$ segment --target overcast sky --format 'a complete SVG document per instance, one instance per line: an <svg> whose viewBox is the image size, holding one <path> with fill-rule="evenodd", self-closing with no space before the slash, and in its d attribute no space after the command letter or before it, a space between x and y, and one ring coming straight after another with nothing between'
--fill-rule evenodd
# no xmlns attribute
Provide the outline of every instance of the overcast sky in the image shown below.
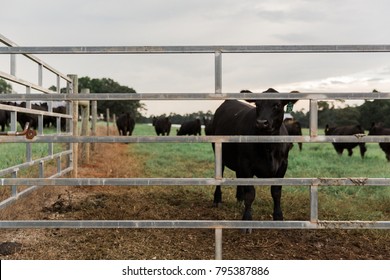
<svg viewBox="0 0 390 280"><path fill-rule="evenodd" d="M140 1L126 0L55 0L13 0L2 6L0 21L0 33L21 46L131 46L158 45L162 46L179 45L257 45L342 44L390 44L390 1L386 0L284 0L164 0L144 0ZM244 88L260 92L272 87L280 91L298 90L304 92L333 91L390 91L390 54L223 54L223 92L237 92ZM36 55L65 74L74 74L96 78L109 77L142 93L155 92L214 92L214 55ZM215 110L220 102L190 101L185 102L161 101L145 102L148 114L188 113L199 111ZM17 75L28 77L36 68L17 64ZM8 57L1 56L0 71L9 72ZM298 110L305 107L307 102L300 101L294 108ZM46 85L55 84L55 79L45 80Z"/></svg>

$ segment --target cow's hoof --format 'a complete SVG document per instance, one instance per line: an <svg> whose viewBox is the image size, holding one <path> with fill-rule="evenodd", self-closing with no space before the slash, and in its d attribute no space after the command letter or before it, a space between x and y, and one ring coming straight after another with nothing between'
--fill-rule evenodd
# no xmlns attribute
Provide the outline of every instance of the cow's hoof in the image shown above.
<svg viewBox="0 0 390 280"><path fill-rule="evenodd" d="M282 221L283 219L283 214L281 213L274 213L273 216L273 220L276 221Z"/></svg>
<svg viewBox="0 0 390 280"><path fill-rule="evenodd" d="M251 234L252 233L252 229L250 228L246 229L241 229L242 234Z"/></svg>
<svg viewBox="0 0 390 280"><path fill-rule="evenodd" d="M220 208L222 204L222 202L214 202L213 205L214 208Z"/></svg>

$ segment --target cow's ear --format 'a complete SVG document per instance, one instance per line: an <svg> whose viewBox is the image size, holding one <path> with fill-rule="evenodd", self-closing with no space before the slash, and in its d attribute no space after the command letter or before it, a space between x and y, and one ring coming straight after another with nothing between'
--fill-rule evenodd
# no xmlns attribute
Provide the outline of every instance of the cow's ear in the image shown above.
<svg viewBox="0 0 390 280"><path fill-rule="evenodd" d="M246 90L241 90L240 93L252 93L252 91L245 89ZM247 102L251 103L255 103L257 101L255 100L244 100Z"/></svg>
<svg viewBox="0 0 390 280"><path fill-rule="evenodd" d="M286 109L286 113L291 113L293 110L293 105L299 100L283 100L282 102L283 106L286 106L287 105Z"/></svg>

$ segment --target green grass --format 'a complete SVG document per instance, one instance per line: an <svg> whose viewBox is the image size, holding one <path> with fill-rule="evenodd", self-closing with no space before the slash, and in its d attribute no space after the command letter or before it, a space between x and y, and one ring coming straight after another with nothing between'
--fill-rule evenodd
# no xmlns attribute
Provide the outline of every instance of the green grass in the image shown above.
<svg viewBox="0 0 390 280"><path fill-rule="evenodd" d="M26 143L1 143L0 148L0 169L3 169L24 163L26 160ZM35 159L43 157L48 155L49 149L49 143L31 143L32 158ZM62 144L54 144L54 153L61 151ZM53 129L45 129L43 134L47 135L56 131Z"/></svg>
<svg viewBox="0 0 390 280"><path fill-rule="evenodd" d="M361 159L358 147L354 149L354 154L349 158L346 152L340 157L336 152L331 143L304 143L302 152L300 152L297 145L290 151L289 166L285 177L309 178L316 177L327 177L336 178L355 177L388 178L390 174L390 165L387 161L384 154L376 143L368 143L365 158ZM214 155L210 144L196 143L147 143L145 144L134 144L132 151L144 158L145 177L176 177L180 178L203 177L214 177ZM349 219L378 220L390 218L390 187L362 186L347 187L343 186L320 187L319 194L321 219L326 219L330 217L334 219ZM286 212L293 212L291 219L307 218L309 210L309 195L307 186L290 186L283 188L283 204ZM269 194L269 189L258 187L258 193L257 197L261 197L261 203L267 207L268 211L272 206L272 200ZM146 125L136 125L134 135L155 135L153 127ZM235 178L234 173L229 170L225 170L225 177ZM229 189L229 200L234 200L234 188Z"/></svg>
<svg viewBox="0 0 390 280"><path fill-rule="evenodd" d="M388 178L390 174L390 165L387 161L384 154L376 143L368 143L365 159L361 159L358 148L354 148L354 156L348 157L346 153L341 156L337 155L331 143L304 143L302 152L300 152L296 144L290 152L289 163L286 177L308 178L317 177L343 178L348 177ZM211 143L138 143L129 145L131 152L136 154L142 161L144 172L143 177L194 178L209 178L214 176L214 157ZM319 189L319 205L320 219L361 220L390 220L390 187L361 186L347 187L332 186L328 187L324 186ZM288 186L283 188L283 197L282 202L286 219L308 219L309 211L309 195L307 186ZM2 143L0 147L0 169L24 162L25 157L25 144L15 143ZM269 219L272 207L272 200L269 192L269 188L257 187L257 198L253 207L254 213L260 213L260 218ZM183 187L175 189L180 197L199 199L200 195L211 201L214 188ZM155 136L154 128L150 125L137 124L133 134L137 136ZM224 187L224 194L225 207L237 207L235 200L235 188ZM35 158L47 155L49 145L45 143L33 143L33 157ZM228 178L235 178L235 173L226 168L224 176ZM175 135L176 129L172 129L171 135Z"/></svg>

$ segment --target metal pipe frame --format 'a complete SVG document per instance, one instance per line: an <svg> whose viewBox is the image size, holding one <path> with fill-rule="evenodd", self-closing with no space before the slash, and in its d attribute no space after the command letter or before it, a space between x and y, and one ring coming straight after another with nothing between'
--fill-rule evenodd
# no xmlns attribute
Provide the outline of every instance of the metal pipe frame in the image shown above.
<svg viewBox="0 0 390 280"><path fill-rule="evenodd" d="M212 46L208 45L190 46L69 46L65 47L61 46L18 47L20 46L4 47L0 47L0 54L107 54L181 54L185 53L192 54L202 54L207 53L214 54L218 52L223 53L365 53L390 52L390 44L368 44L366 45L216 45Z"/></svg>
<svg viewBox="0 0 390 280"><path fill-rule="evenodd" d="M58 178L54 179L44 178L0 178L0 186L9 186L13 185L22 186L29 185L54 186L75 186L79 187L86 186L120 186L124 187L139 186L149 187L152 186L215 186L219 185L224 186L251 185L266 187L272 185L295 186L320 186L324 187L337 186L354 186L358 187L367 186L375 186L390 187L390 178L375 178L359 177L337 178L318 178L220 178L222 179L214 178Z"/></svg>
<svg viewBox="0 0 390 280"><path fill-rule="evenodd" d="M18 220L12 221L0 220L0 229L39 228L105 228L144 229L150 228L157 229L221 229L244 229L248 228L257 229L361 229L363 226L369 229L390 229L390 222L386 221L375 221L366 223L361 221L318 221L316 224L309 221L251 221L223 220L225 221L217 220L139 220L52 220L48 221L44 220Z"/></svg>
<svg viewBox="0 0 390 280"><path fill-rule="evenodd" d="M61 133L63 134L47 135L39 135L30 140L14 136L0 137L0 143L28 143L32 142L37 143L119 143L256 143L260 142L265 143L296 143L300 142L305 143L332 143L336 142L345 143L386 143L390 142L390 135L376 136L378 135L372 136L362 134L346 136L330 135L329 136L321 135L313 137L307 136L227 136L229 135L223 136L72 136L67 133Z"/></svg>
<svg viewBox="0 0 390 280"><path fill-rule="evenodd" d="M25 94L7 94L1 97L3 101L31 101L38 100L55 101L110 100L229 100L234 99L257 100L264 99L317 100L334 100L338 99L349 100L361 100L370 99L386 100L390 99L390 92L379 92L375 93L371 92L314 92L304 93L306 92L292 93L283 92L275 93L262 93L258 92L246 93L227 93L215 94L215 92L203 93L180 93L169 92L165 93L111 93L69 94L59 94L55 93L47 94L33 94L29 95Z"/></svg>
<svg viewBox="0 0 390 280"><path fill-rule="evenodd" d="M189 186L212 186L217 185L226 186L249 185L267 186L271 185L310 186L310 221L166 221L102 220L74 221L60 220L54 221L0 221L0 228L211 228L215 229L215 254L217 259L222 259L222 229L240 229L244 228L261 229L328 229L332 228L353 229L367 228L372 229L390 229L390 221L318 221L318 187L335 186L378 186L389 187L390 178L252 178L248 179L238 178L222 178L222 143L233 142L243 143L256 142L269 142L284 143L288 142L321 143L346 142L370 142L375 143L390 142L390 136L369 136L365 135L345 136L318 136L318 100L353 99L359 100L368 99L390 99L390 93L361 93L357 92L341 93L222 93L222 53L379 53L390 53L390 45L295 45L291 46L273 45L233 46L229 45L209 46L118 46L92 47L85 46L63 47L20 47L0 36L0 41L9 46L0 48L0 54L11 54L11 76L0 71L0 77L26 86L26 94L6 94L3 101L23 101L30 102L35 100L58 101L113 100L216 100L239 99L253 100L258 99L303 99L310 100L310 136L210 136L166 137L106 137L86 136L88 137L58 135L50 136L40 135L29 141L15 137L0 137L0 143L10 142L87 143L154 143L158 142L169 143L215 143L215 178L53 178L0 178L0 185L16 187L20 185L33 185L28 191L41 186L122 186L126 187L137 186L172 186L176 185ZM42 68L47 67L31 54L180 54L215 54L215 93L140 93L134 94L102 93L78 94L72 89L67 94L57 94L42 88ZM38 76L38 86L15 77L15 56L19 54L27 56L39 65ZM36 160L41 167L39 176L43 176L44 159ZM32 88L45 94L29 94ZM62 171L59 165L56 177L72 167ZM42 115L49 115L53 113L33 112ZM68 88L71 83L70 79L66 77ZM59 85L59 74L57 73L57 85ZM17 199L13 196L9 201ZM57 156L57 162L61 162Z"/></svg>

